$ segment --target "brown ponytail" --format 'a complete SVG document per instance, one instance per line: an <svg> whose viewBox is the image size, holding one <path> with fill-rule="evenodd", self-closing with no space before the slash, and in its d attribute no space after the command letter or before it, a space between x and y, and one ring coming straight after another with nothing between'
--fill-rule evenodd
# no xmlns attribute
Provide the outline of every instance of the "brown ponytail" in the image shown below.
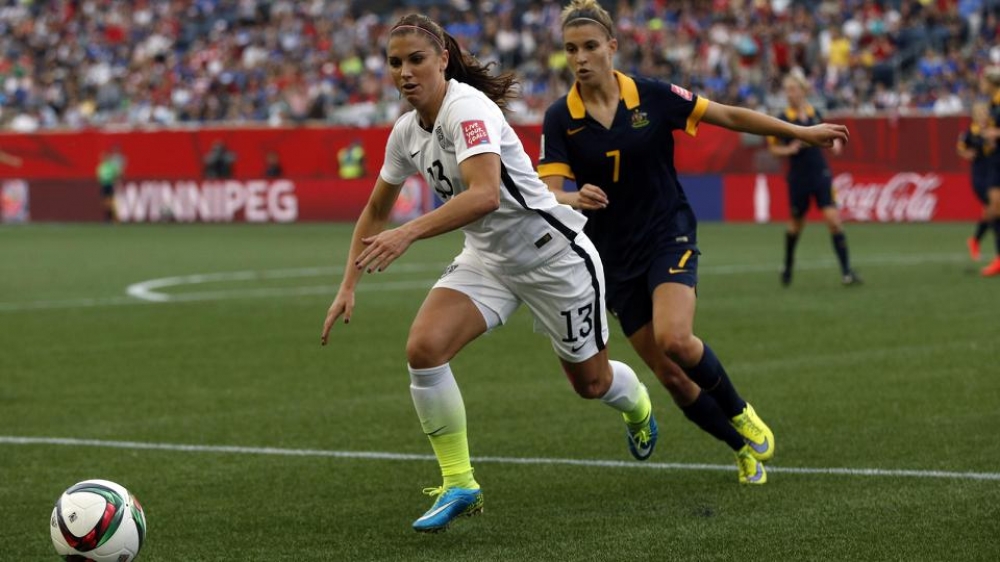
<svg viewBox="0 0 1000 562"><path fill-rule="evenodd" d="M451 54L445 72L445 79L455 79L478 89L502 109L506 109L510 99L516 96L515 87L517 83L512 72L507 72L494 77L489 72L494 63L484 65L471 55L462 51L455 38L443 30L437 23L422 14L409 14L401 18L390 31L390 36L395 35L413 33L426 34L431 41L434 49L440 54L446 49Z"/></svg>

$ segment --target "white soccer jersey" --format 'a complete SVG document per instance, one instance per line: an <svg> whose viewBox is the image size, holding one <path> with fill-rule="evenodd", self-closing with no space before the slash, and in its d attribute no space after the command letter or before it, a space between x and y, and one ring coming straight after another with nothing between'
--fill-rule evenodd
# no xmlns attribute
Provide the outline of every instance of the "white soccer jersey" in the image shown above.
<svg viewBox="0 0 1000 562"><path fill-rule="evenodd" d="M499 154L501 159L501 202L497 210L463 227L466 247L473 251L488 265L510 270L521 270L533 267L564 250L586 222L586 218L568 206L560 204L539 178L519 139L497 105L476 88L452 79L431 133L420 127L416 111L410 111L397 120L390 134L380 175L384 181L397 186L414 173L420 173L445 202L467 189L460 174L459 163L472 156L488 152Z"/></svg>

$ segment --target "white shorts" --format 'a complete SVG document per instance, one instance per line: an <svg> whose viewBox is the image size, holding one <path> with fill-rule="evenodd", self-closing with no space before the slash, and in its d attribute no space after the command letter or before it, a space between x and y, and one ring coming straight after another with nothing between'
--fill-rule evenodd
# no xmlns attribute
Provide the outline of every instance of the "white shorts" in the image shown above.
<svg viewBox="0 0 1000 562"><path fill-rule="evenodd" d="M609 337L605 304L605 291L603 266L597 251L590 240L580 232L566 251L553 257L550 261L528 271L511 273L488 267L469 248L462 251L435 284L433 288L447 288L466 294L481 311L489 329L505 323L523 301L534 315L534 331L547 334L557 355L568 362L580 363L604 349Z"/></svg>

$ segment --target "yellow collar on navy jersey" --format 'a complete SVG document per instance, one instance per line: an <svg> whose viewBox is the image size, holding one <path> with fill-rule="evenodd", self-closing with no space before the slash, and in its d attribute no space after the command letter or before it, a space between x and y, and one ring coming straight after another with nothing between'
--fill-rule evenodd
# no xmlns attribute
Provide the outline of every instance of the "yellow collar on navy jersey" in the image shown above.
<svg viewBox="0 0 1000 562"><path fill-rule="evenodd" d="M617 71L613 71L618 82L620 93L620 99L624 100L628 109L633 109L639 105L639 95L636 83L632 78ZM585 105L579 92L579 84L575 81L567 97L567 104L570 114L573 119L581 119L585 117L586 113Z"/></svg>
<svg viewBox="0 0 1000 562"><path fill-rule="evenodd" d="M979 125L975 123L971 123L970 126L970 133L973 135L979 135L981 129Z"/></svg>
<svg viewBox="0 0 1000 562"><path fill-rule="evenodd" d="M798 121L798 113L795 109L791 107L787 107L785 111L786 116L789 121ZM815 109L811 105L807 104L804 112L806 116L811 118L815 116Z"/></svg>

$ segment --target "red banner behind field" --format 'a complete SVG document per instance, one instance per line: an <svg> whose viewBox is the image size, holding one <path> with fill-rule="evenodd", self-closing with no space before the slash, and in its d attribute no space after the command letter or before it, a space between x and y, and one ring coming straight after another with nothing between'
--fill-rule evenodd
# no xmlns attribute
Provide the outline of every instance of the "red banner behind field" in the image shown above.
<svg viewBox="0 0 1000 562"><path fill-rule="evenodd" d="M835 175L833 183L836 200L843 220L865 222L918 222L978 219L983 208L971 189L969 174L948 174L908 172L890 173L842 173ZM788 191L784 175L734 174L723 176L724 219L728 221L783 221L790 219ZM811 207L807 219L821 219L819 211Z"/></svg>
<svg viewBox="0 0 1000 562"><path fill-rule="evenodd" d="M20 167L0 164L4 220L101 220L103 214L95 170L103 152L118 147L127 161L123 180L118 186L118 215L128 221L170 220L219 221L354 220L367 200L382 162L389 127L365 129L320 127L292 128L241 128L122 132L94 131L0 135L0 149L23 159ZM967 185L968 164L957 157L954 146L959 133L968 123L967 118L842 119L851 129L851 141L841 156L828 155L832 168L839 173L838 185L847 216L854 220L943 220L975 218L979 209ZM761 138L742 135L704 124L695 138L676 133L675 163L679 174L725 176L724 215L727 220L754 220L754 173L765 170L769 190L766 216L777 219L787 218L787 198L779 172L781 163L768 155ZM203 158L215 141L222 141L236 156L232 180L203 180ZM364 179L341 179L337 153L356 141L364 149ZM537 160L540 145L540 126L516 126L527 154ZM276 153L284 171L281 178L262 180L267 154ZM404 212L429 208L429 202L415 190L408 190Z"/></svg>
<svg viewBox="0 0 1000 562"><path fill-rule="evenodd" d="M23 159L23 166L16 168L0 164L0 178L63 180L93 180L101 152L119 146L127 161L126 179L188 180L202 178L204 156L217 139L235 153L234 179L255 179L264 176L266 154L276 152L288 179L326 179L338 182L337 151L357 140L366 153L365 168L370 178L380 169L389 128L303 127L295 128L238 128L123 132L95 131L19 134L0 134L0 148ZM856 118L837 120L850 126L851 140L841 155L829 158L835 170L890 173L901 169L919 172L964 173L968 166L955 154L955 143L968 118ZM693 139L682 133L676 133L676 168L681 174L756 173L764 150L760 137L743 137L731 131L703 124ZM539 154L540 125L515 127L529 155L536 160Z"/></svg>

